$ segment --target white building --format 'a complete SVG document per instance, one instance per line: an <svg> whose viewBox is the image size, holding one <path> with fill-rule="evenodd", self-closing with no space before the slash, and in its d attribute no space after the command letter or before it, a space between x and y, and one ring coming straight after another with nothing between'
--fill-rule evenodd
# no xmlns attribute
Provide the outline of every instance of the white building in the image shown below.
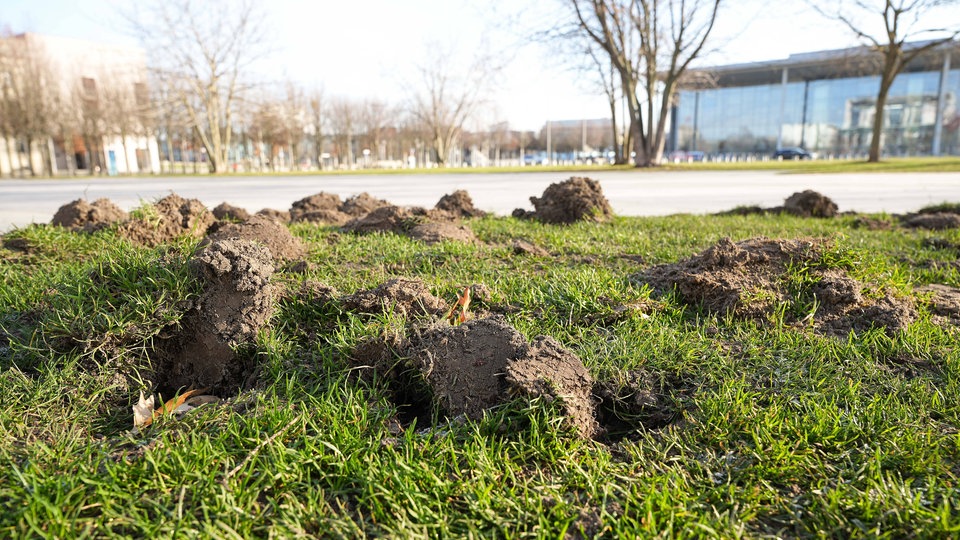
<svg viewBox="0 0 960 540"><path fill-rule="evenodd" d="M112 174L159 173L160 168L159 152L151 124L153 114L147 82L146 56L142 49L67 38L27 33L0 39L0 112L7 120L0 118L0 175L93 173Z"/></svg>

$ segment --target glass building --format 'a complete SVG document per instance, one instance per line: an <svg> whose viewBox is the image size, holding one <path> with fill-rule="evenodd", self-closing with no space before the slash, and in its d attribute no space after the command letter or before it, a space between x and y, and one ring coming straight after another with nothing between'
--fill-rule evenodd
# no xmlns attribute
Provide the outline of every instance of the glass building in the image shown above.
<svg viewBox="0 0 960 540"><path fill-rule="evenodd" d="M692 79L710 82L681 89L673 109L668 150L704 152L709 155L768 156L777 148L802 147L822 157L861 157L868 153L880 77L878 55L862 48L791 55L785 60L723 66L697 70ZM960 64L960 44L953 43L921 54L897 77L890 91L884 113L883 154L887 156L960 155L958 96L960 92L960 69L950 69L951 54Z"/></svg>

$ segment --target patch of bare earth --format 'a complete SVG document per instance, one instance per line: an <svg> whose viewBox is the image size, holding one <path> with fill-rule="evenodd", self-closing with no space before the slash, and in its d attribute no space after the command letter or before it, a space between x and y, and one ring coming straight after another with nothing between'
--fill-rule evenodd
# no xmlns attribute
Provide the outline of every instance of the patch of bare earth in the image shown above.
<svg viewBox="0 0 960 540"><path fill-rule="evenodd" d="M274 310L273 291L269 282L274 270L269 250L252 242L238 239L216 240L198 252L190 263L192 272L203 284L203 292L192 308L183 317L178 328L171 329L155 349L156 384L161 391L172 392L191 387L208 389L214 394L235 393L255 372L255 366L237 354L234 349L244 344L252 343L258 332L269 320Z"/></svg>
<svg viewBox="0 0 960 540"><path fill-rule="evenodd" d="M209 235L202 241L201 245L207 245L220 240L231 238L237 238L256 242L268 248L274 260L284 262L301 259L307 251L299 238L295 237L286 226L265 216L255 215L240 223L227 223L222 225L213 233Z"/></svg>
<svg viewBox="0 0 960 540"><path fill-rule="evenodd" d="M223 202L214 208L212 211L217 220L226 221L241 222L249 219L250 215L248 211L243 208L231 205L229 203Z"/></svg>
<svg viewBox="0 0 960 540"><path fill-rule="evenodd" d="M902 224L906 227L933 230L940 230L951 229L960 227L960 215L953 213L940 212L936 213L931 213L915 215L906 217Z"/></svg>
<svg viewBox="0 0 960 540"><path fill-rule="evenodd" d="M89 203L84 199L78 199L60 207L52 219L52 225L64 227L76 231L92 232L129 219L129 214L108 199L102 198Z"/></svg>
<svg viewBox="0 0 960 540"><path fill-rule="evenodd" d="M256 215L264 216L280 223L287 224L291 222L291 216L289 211L285 211L269 208L265 208L258 211Z"/></svg>
<svg viewBox="0 0 960 540"><path fill-rule="evenodd" d="M580 221L604 222L610 220L613 215L612 209L602 190L598 181L582 177L571 177L569 180L549 185L540 197L529 197L535 209L532 214L520 209L514 211L514 216L523 218L529 217L545 223L560 224L568 224Z"/></svg>
<svg viewBox="0 0 960 540"><path fill-rule="evenodd" d="M863 293L871 287L848 276L841 270L829 267L821 261L825 246L821 240L776 240L758 238L735 242L725 238L697 255L680 262L652 267L638 274L635 278L662 292L676 291L685 303L719 314L730 314L741 317L762 319L771 315L780 307L800 302L817 306L811 318L816 329L824 334L843 335L879 327L892 334L905 329L916 317L911 301L886 294L878 299ZM792 291L788 279L788 269L792 264L807 267L813 282L808 290Z"/></svg>
<svg viewBox="0 0 960 540"><path fill-rule="evenodd" d="M351 219L351 215L344 213L340 209L342 203L339 195L321 192L293 202L290 211L291 222L311 222L338 225L342 225Z"/></svg>
<svg viewBox="0 0 960 540"><path fill-rule="evenodd" d="M370 314L374 314L394 311L406 316L439 315L447 309L447 305L444 300L433 295L425 283L418 279L394 278L373 289L359 291L353 294L342 298L343 305L346 310Z"/></svg>
<svg viewBox="0 0 960 540"><path fill-rule="evenodd" d="M121 235L134 243L151 247L170 242L184 236L199 239L205 235L207 230L215 221L214 215L197 199L185 199L175 194L171 194L144 208L140 216L121 223L118 230Z"/></svg>
<svg viewBox="0 0 960 540"><path fill-rule="evenodd" d="M916 292L928 298L927 302L934 317L934 321L941 325L946 324L950 324L956 326L960 326L960 289L942 284L930 284L916 289Z"/></svg>

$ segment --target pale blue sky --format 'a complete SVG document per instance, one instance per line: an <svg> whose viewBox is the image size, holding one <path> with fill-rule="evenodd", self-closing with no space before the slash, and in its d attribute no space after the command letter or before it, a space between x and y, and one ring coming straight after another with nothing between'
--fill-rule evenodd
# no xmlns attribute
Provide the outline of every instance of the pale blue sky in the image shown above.
<svg viewBox="0 0 960 540"><path fill-rule="evenodd" d="M327 95L382 98L399 104L427 47L442 43L454 54L463 57L484 38L494 47L508 48L520 38L501 26L522 11L521 25L534 26L549 20L558 0L367 0L363 2L272 0L264 2L274 54L264 76L280 80L289 78L305 84L322 85ZM757 0L731 1L719 20L714 42L716 50L703 60L710 65L779 59L795 53L856 45L850 33L812 13L799 2L792 3ZM608 116L604 97L595 94L541 45L523 47L504 70L489 119L509 121L514 128L537 129L547 120ZM0 4L0 23L16 31L27 31L118 43L136 43L122 33L122 21L115 12L132 4L118 0L3 0Z"/></svg>

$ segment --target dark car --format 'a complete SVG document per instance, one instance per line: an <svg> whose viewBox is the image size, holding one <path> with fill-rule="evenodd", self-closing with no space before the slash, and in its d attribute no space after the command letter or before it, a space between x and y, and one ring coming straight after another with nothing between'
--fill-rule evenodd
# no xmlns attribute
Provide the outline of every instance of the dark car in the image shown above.
<svg viewBox="0 0 960 540"><path fill-rule="evenodd" d="M783 160L811 159L812 155L807 151L802 148L796 147L791 147L787 148L782 148L775 151L772 158Z"/></svg>

